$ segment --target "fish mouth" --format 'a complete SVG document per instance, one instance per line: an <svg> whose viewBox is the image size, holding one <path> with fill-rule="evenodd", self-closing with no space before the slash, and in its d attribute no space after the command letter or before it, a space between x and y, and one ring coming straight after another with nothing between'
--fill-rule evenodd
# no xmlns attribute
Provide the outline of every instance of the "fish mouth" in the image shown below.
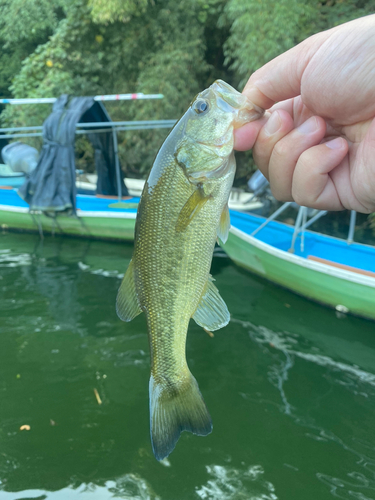
<svg viewBox="0 0 375 500"><path fill-rule="evenodd" d="M247 123L258 119L262 117L265 110L257 106L249 100L246 96L242 94L225 82L221 80L216 80L210 87L216 96L216 102L219 108L226 112L231 112L235 115L233 123L234 128L238 128Z"/></svg>

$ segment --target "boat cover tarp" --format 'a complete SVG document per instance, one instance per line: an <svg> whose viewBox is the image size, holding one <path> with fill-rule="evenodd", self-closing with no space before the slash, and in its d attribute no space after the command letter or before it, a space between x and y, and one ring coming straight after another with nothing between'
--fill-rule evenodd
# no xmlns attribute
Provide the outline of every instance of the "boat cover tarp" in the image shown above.
<svg viewBox="0 0 375 500"><path fill-rule="evenodd" d="M116 162L113 138L112 132L112 128L107 128L108 132L86 133L95 151L95 164L98 178L96 194L117 196L118 194L116 171ZM112 122L107 110L101 102L94 101L94 103L84 114L80 119L80 123L107 122ZM127 196L128 192L124 182L124 176L120 164L121 190L121 196ZM104 129L98 125L97 129Z"/></svg>
<svg viewBox="0 0 375 500"><path fill-rule="evenodd" d="M43 125L43 146L37 166L19 190L19 194L29 205L31 211L42 211L47 214L54 215L61 213L76 214L76 178L74 149L76 125L84 116L86 123L90 121L111 121L103 106L91 97L73 97L66 95L61 95L54 104L52 112L45 121ZM98 174L108 178L100 181L99 194L117 195L117 188L115 168L113 140L111 133L104 132L97 134L89 134L91 140L97 135L94 140L95 157ZM122 194L127 195L125 185L122 185Z"/></svg>

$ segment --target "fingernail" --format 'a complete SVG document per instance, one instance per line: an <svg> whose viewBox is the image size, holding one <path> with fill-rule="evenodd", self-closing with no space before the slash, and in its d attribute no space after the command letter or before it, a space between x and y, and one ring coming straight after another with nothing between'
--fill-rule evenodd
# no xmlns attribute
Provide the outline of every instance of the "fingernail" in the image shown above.
<svg viewBox="0 0 375 500"><path fill-rule="evenodd" d="M277 132L281 125L281 120L278 112L276 111L272 113L265 126L265 131L268 135L272 135Z"/></svg>
<svg viewBox="0 0 375 500"><path fill-rule="evenodd" d="M311 117L299 126L297 129L301 134L305 134L306 135L313 132L317 130L318 126L318 125L317 121L315 117Z"/></svg>
<svg viewBox="0 0 375 500"><path fill-rule="evenodd" d="M340 137L338 137L334 139L325 143L326 146L331 149L338 149L342 148L343 144L342 138Z"/></svg>

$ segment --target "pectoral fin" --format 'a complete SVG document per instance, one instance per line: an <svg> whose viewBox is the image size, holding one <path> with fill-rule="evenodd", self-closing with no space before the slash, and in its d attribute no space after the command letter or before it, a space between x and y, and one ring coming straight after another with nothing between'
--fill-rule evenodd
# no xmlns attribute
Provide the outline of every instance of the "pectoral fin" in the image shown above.
<svg viewBox="0 0 375 500"><path fill-rule="evenodd" d="M202 188L198 187L189 198L181 210L176 225L176 231L181 232L185 230L194 218L199 212L211 196L206 196Z"/></svg>
<svg viewBox="0 0 375 500"><path fill-rule="evenodd" d="M220 239L222 243L226 242L228 237L230 226L230 218L228 205L227 203L222 212L217 233L218 238Z"/></svg>
<svg viewBox="0 0 375 500"><path fill-rule="evenodd" d="M133 319L142 312L142 311L139 305L136 293L134 277L134 270L133 261L131 261L123 279L120 287L118 293L116 301L116 310L118 315L121 320L128 322Z"/></svg>
<svg viewBox="0 0 375 500"><path fill-rule="evenodd" d="M225 303L221 297L217 288L213 283L213 279L210 275L199 304L193 316L193 318L197 324L210 331L215 331L227 325L230 319L230 314Z"/></svg>

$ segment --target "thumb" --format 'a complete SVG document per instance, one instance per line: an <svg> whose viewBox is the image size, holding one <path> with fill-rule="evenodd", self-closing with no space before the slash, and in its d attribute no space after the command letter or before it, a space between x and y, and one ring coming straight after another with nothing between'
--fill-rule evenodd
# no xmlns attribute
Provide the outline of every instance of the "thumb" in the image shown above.
<svg viewBox="0 0 375 500"><path fill-rule="evenodd" d="M307 39L291 49L275 58L253 73L242 91L254 104L268 110L275 102L281 101L301 95L301 83L304 72L310 61L314 55L322 45L332 34L332 29L313 36Z"/></svg>

